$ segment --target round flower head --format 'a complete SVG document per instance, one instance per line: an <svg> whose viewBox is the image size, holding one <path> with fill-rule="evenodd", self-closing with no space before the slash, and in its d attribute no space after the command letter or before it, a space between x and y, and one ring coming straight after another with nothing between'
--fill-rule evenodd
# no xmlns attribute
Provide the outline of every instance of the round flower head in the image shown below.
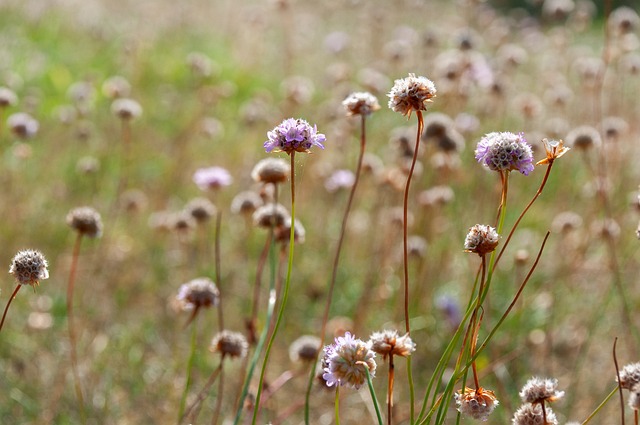
<svg viewBox="0 0 640 425"><path fill-rule="evenodd" d="M531 147L526 141L522 133L517 135L509 132L492 132L484 136L480 141L475 152L475 158L480 163L495 171L509 171L516 170L527 176L534 169L533 160L533 156Z"/></svg>
<svg viewBox="0 0 640 425"><path fill-rule="evenodd" d="M204 191L209 190L216 190L222 187L230 185L233 180L229 172L225 168L215 166L213 167L203 168L197 169L193 176L193 180L200 189Z"/></svg>
<svg viewBox="0 0 640 425"><path fill-rule="evenodd" d="M105 80L102 86L102 92L107 98L114 99L128 96L131 90L131 86L127 79L121 76L116 75L108 78Z"/></svg>
<svg viewBox="0 0 640 425"><path fill-rule="evenodd" d="M388 94L389 100L388 104L389 108L406 116L410 116L413 111L425 111L427 103L432 102L432 98L436 96L436 88L433 82L425 77L420 76L416 78L415 74L410 73L408 77L395 80L393 88Z"/></svg>
<svg viewBox="0 0 640 425"><path fill-rule="evenodd" d="M354 185L355 181L355 174L349 170L341 169L333 172L325 181L324 185L328 192L335 192L341 189L346 189L350 188Z"/></svg>
<svg viewBox="0 0 640 425"><path fill-rule="evenodd" d="M217 211L215 205L210 201L206 198L198 197L191 200L185 207L185 211L189 214L195 219L198 224L202 224L206 222L215 215Z"/></svg>
<svg viewBox="0 0 640 425"><path fill-rule="evenodd" d="M631 390L635 385L640 383L640 363L632 363L624 366L622 370L620 370L619 375L619 383L622 388Z"/></svg>
<svg viewBox="0 0 640 425"><path fill-rule="evenodd" d="M264 183L271 183L276 184L285 182L289 178L291 170L290 165L287 161L279 158L267 158L258 162L254 167L251 173L251 176L254 181Z"/></svg>
<svg viewBox="0 0 640 425"><path fill-rule="evenodd" d="M318 352L321 347L321 342L318 337L310 335L303 335L294 341L289 348L289 356L292 362L296 362L300 361L305 362L312 362L316 360Z"/></svg>
<svg viewBox="0 0 640 425"><path fill-rule="evenodd" d="M201 277L192 280L185 284L181 285L176 299L182 303L184 310L196 310L203 307L208 308L208 307L217 306L219 302L219 291L214 282L210 279L205 277Z"/></svg>
<svg viewBox="0 0 640 425"><path fill-rule="evenodd" d="M413 342L408 334L399 337L397 330L383 330L385 331L373 333L370 337L370 341L372 351L383 356L384 360L388 355L395 355L403 357L408 357L415 349L415 343Z"/></svg>
<svg viewBox="0 0 640 425"><path fill-rule="evenodd" d="M28 114L19 112L20 113L15 113L9 116L7 120L7 127L11 130L13 134L19 138L24 139L34 137L40 127L38 121Z"/></svg>
<svg viewBox="0 0 640 425"><path fill-rule="evenodd" d="M334 344L324 348L324 369L323 378L326 382L327 386L340 385L347 385L359 389L367 380L366 369L373 376L377 365L374 360L375 354L368 344L359 339L354 338L348 331L343 337L337 337Z"/></svg>
<svg viewBox="0 0 640 425"><path fill-rule="evenodd" d="M210 351L219 353L226 357L227 356L233 358L242 358L246 356L248 349L248 343L243 334L225 330L215 335L210 346Z"/></svg>
<svg viewBox="0 0 640 425"><path fill-rule="evenodd" d="M244 191L237 194L233 199L231 203L231 211L236 214L249 215L253 214L256 209L263 205L263 201L259 194L255 192L251 191Z"/></svg>
<svg viewBox="0 0 640 425"><path fill-rule="evenodd" d="M291 218L287 217L283 225L279 226L275 229L275 241L279 243L287 244L290 242ZM295 219L294 230L294 243L304 243L305 239L306 231L302 223L297 219Z"/></svg>
<svg viewBox="0 0 640 425"><path fill-rule="evenodd" d="M267 228L283 226L290 215L286 208L280 204L275 204L271 203L258 207L253 214L253 221L255 226Z"/></svg>
<svg viewBox="0 0 640 425"><path fill-rule="evenodd" d="M102 234L103 227L100 214L94 209L90 207L79 207L72 210L67 214L66 221L69 226L84 236L92 238L100 237Z"/></svg>
<svg viewBox="0 0 640 425"><path fill-rule="evenodd" d="M142 108L138 102L134 100L126 98L119 98L114 100L111 106L111 110L114 115L123 120L126 121L134 120L135 119L142 115Z"/></svg>
<svg viewBox="0 0 640 425"><path fill-rule="evenodd" d="M467 252L472 252L482 256L495 250L499 241L499 235L493 227L486 225L477 224L470 228L465 240L464 249Z"/></svg>
<svg viewBox="0 0 640 425"><path fill-rule="evenodd" d="M264 147L267 152L283 152L290 154L295 151L300 152L309 152L309 149L314 146L324 149L323 143L326 139L324 134L318 133L315 125L312 127L306 120L289 118L285 120L271 131L267 132L268 140L264 142Z"/></svg>
<svg viewBox="0 0 640 425"><path fill-rule="evenodd" d="M568 133L566 137L566 141L568 145L580 150L587 150L602 144L602 140L598 131L593 126L584 125L575 128Z"/></svg>
<svg viewBox="0 0 640 425"><path fill-rule="evenodd" d="M515 413L512 419L512 425L557 425L558 421L554 413L551 408L545 407L543 412L543 408L541 404L534 404L526 403L519 408Z"/></svg>
<svg viewBox="0 0 640 425"><path fill-rule="evenodd" d="M522 389L519 394L523 402L533 404L546 402L552 402L558 400L564 396L564 391L556 391L558 382L557 379L543 379L536 377L534 377L527 382Z"/></svg>
<svg viewBox="0 0 640 425"><path fill-rule="evenodd" d="M368 92L354 92L349 95L342 103L346 110L348 115L358 115L367 116L381 108L376 97Z"/></svg>
<svg viewBox="0 0 640 425"><path fill-rule="evenodd" d="M19 284L24 285L30 285L34 287L38 285L40 280L48 279L49 275L48 270L48 264L43 254L35 250L24 250L18 252L14 257L10 266L9 273L13 275Z"/></svg>
<svg viewBox="0 0 640 425"><path fill-rule="evenodd" d="M5 108L10 106L14 106L18 100L17 95L13 91L8 88L4 87L0 87L0 108Z"/></svg>
<svg viewBox="0 0 640 425"><path fill-rule="evenodd" d="M460 413L478 420L486 421L488 417L499 403L499 402L492 391L483 389L482 387L476 390L471 388L465 387L464 391L460 391L455 394L455 398L457 409Z"/></svg>

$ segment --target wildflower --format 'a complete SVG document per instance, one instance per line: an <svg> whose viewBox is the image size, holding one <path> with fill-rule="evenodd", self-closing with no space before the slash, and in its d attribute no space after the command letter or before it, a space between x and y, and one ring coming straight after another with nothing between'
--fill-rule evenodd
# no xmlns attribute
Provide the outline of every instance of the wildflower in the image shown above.
<svg viewBox="0 0 640 425"><path fill-rule="evenodd" d="M185 207L185 211L195 219L198 224L202 224L208 221L212 217L216 214L216 208L214 204L206 198L201 197L197 197L188 202L188 203Z"/></svg>
<svg viewBox="0 0 640 425"><path fill-rule="evenodd" d="M17 95L13 91L8 88L4 87L0 87L0 108L5 108L10 106L14 106L18 100Z"/></svg>
<svg viewBox="0 0 640 425"><path fill-rule="evenodd" d="M299 105L308 103L312 99L315 89L313 82L309 78L298 76L291 76L282 81L281 88L285 98L295 104Z"/></svg>
<svg viewBox="0 0 640 425"><path fill-rule="evenodd" d="M142 108L138 102L132 99L124 98L119 98L114 100L111 106L112 113L122 120L127 121L133 120L137 118L142 115Z"/></svg>
<svg viewBox="0 0 640 425"><path fill-rule="evenodd" d="M282 243L290 243L291 218L287 217L283 225L276 227L275 232L275 241ZM294 243L304 243L305 239L306 231L304 227L301 222L297 219L295 219L294 230Z"/></svg>
<svg viewBox="0 0 640 425"><path fill-rule="evenodd" d="M586 126L580 126L575 128L568 133L566 137L566 141L568 145L577 149L584 150L599 146L602 143L600 135L594 127L584 125Z"/></svg>
<svg viewBox="0 0 640 425"><path fill-rule="evenodd" d="M197 223L194 217L187 212L183 211L169 214L167 224L170 229L175 231L180 234L185 235L187 234L195 228Z"/></svg>
<svg viewBox="0 0 640 425"><path fill-rule="evenodd" d="M301 361L306 362L315 361L318 353L321 347L321 342L318 337L309 335L303 335L294 341L289 348L289 356L292 362L296 362Z"/></svg>
<svg viewBox="0 0 640 425"><path fill-rule="evenodd" d="M558 421L552 409L547 407L543 411L543 407L539 404L534 404L526 403L519 408L515 413L512 419L512 425L557 425Z"/></svg>
<svg viewBox="0 0 640 425"><path fill-rule="evenodd" d="M629 407L632 409L637 411L640 410L640 384L634 384L630 390L630 396L628 402Z"/></svg>
<svg viewBox="0 0 640 425"><path fill-rule="evenodd" d="M352 171L348 170L335 170L326 180L324 184L325 188L330 192L335 192L341 189L346 189L350 188L354 185L355 181L355 175Z"/></svg>
<svg viewBox="0 0 640 425"><path fill-rule="evenodd" d="M517 135L510 132L492 132L484 136L478 144L475 153L476 160L490 169L496 171L509 171L516 170L527 176L534 169L532 149L525 139L522 133Z"/></svg>
<svg viewBox="0 0 640 425"><path fill-rule="evenodd" d="M559 158L571 149L563 146L563 140L556 141L554 140L550 141L545 138L542 140L546 154L546 158L537 162L536 165L551 164L555 159Z"/></svg>
<svg viewBox="0 0 640 425"><path fill-rule="evenodd" d="M435 186L429 189L423 191L419 193L418 197L418 201L420 205L425 206L442 206L452 202L455 196L453 189L449 186L444 185L440 186Z"/></svg>
<svg viewBox="0 0 640 425"><path fill-rule="evenodd" d="M245 357L248 351L248 344L246 338L241 333L224 330L215 335L211 343L210 351L220 353L224 356L228 356L234 358L241 358Z"/></svg>
<svg viewBox="0 0 640 425"><path fill-rule="evenodd" d="M92 238L99 238L102 234L103 226L100 214L93 208L89 207L79 207L72 210L67 214L66 221L69 226L80 234Z"/></svg>
<svg viewBox="0 0 640 425"><path fill-rule="evenodd" d="M424 258L428 245L427 240L420 236L415 235L408 238L407 243L408 255L411 257Z"/></svg>
<svg viewBox="0 0 640 425"><path fill-rule="evenodd" d="M208 307L217 306L219 302L219 291L214 282L210 279L205 277L200 277L192 280L185 284L181 285L176 299L182 303L184 310L196 310L202 307Z"/></svg>
<svg viewBox="0 0 640 425"><path fill-rule="evenodd" d="M556 401L564 396L564 391L556 391L558 381L555 379L543 379L535 377L528 381L522 389L519 394L523 402L532 404Z"/></svg>
<svg viewBox="0 0 640 425"><path fill-rule="evenodd" d="M376 97L368 92L354 92L349 95L342 103L347 112L347 116L356 115L367 116L381 108Z"/></svg>
<svg viewBox="0 0 640 425"><path fill-rule="evenodd" d="M121 76L116 75L111 77L107 78L104 82L101 89L105 97L113 99L129 96L131 90L131 86L127 79Z"/></svg>
<svg viewBox="0 0 640 425"><path fill-rule="evenodd" d="M267 158L258 162L254 167L251 173L251 176L254 181L264 183L271 183L276 184L284 182L289 178L291 170L290 164L286 161L279 158Z"/></svg>
<svg viewBox="0 0 640 425"><path fill-rule="evenodd" d="M231 203L231 212L238 214L243 214L251 215L259 207L263 205L263 201L259 194L252 191L244 191L237 194L233 199Z"/></svg>
<svg viewBox="0 0 640 425"><path fill-rule="evenodd" d="M38 285L40 280L44 280L49 277L48 268L47 270L48 264L43 254L38 251L29 249L27 250L20 251L14 256L8 273L12 274L20 285L30 285L34 287Z"/></svg>
<svg viewBox="0 0 640 425"><path fill-rule="evenodd" d="M455 123L448 115L441 113L430 113L425 118L424 126L425 128L421 138L427 142L433 142L438 149L444 152L458 152L464 149L465 142L463 136L455 129Z"/></svg>
<svg viewBox="0 0 640 425"><path fill-rule="evenodd" d="M640 363L633 363L633 364L624 365L623 369L619 373L619 383L622 388L631 390L635 386L640 383Z"/></svg>
<svg viewBox="0 0 640 425"><path fill-rule="evenodd" d="M608 25L619 34L626 34L631 33L640 27L640 18L637 12L631 8L626 6L621 6L612 11L608 19Z"/></svg>
<svg viewBox="0 0 640 425"><path fill-rule="evenodd" d="M267 228L283 226L285 223L286 219L290 217L289 213L283 205L270 203L257 208L253 214L253 221L255 226Z"/></svg>
<svg viewBox="0 0 640 425"><path fill-rule="evenodd" d="M388 93L389 101L388 105L390 109L403 115L410 117L412 111L422 111L426 110L426 104L433 101L431 99L436 96L436 88L433 82L425 77L420 76L416 78L415 74L409 73L409 76L403 79L399 79L395 80L394 85L390 92Z"/></svg>
<svg viewBox="0 0 640 425"><path fill-rule="evenodd" d="M122 194L120 201L124 207L125 210L129 212L138 212L146 208L148 201L147 195L143 191L136 189L129 189Z"/></svg>
<svg viewBox="0 0 640 425"><path fill-rule="evenodd" d="M193 176L194 183L203 191L210 190L216 190L222 187L230 185L233 180L229 172L225 168L215 166L211 167L197 169Z"/></svg>
<svg viewBox="0 0 640 425"><path fill-rule="evenodd" d="M486 421L488 417L499 403L493 392L494 391L487 390L481 387L476 390L466 387L463 391L460 391L455 394L455 399L458 411L464 415L469 416L475 419Z"/></svg>
<svg viewBox="0 0 640 425"><path fill-rule="evenodd" d="M323 378L326 382L326 386L341 385L347 385L357 389L365 383L367 379L367 369L372 376L376 368L376 364L374 359L375 353L371 350L370 345L359 339L354 338L348 331L344 336L335 338L335 344L324 347L324 369Z"/></svg>
<svg viewBox="0 0 640 425"><path fill-rule="evenodd" d="M493 251L499 243L499 236L495 229L488 225L483 225L477 224L470 228L465 240L464 246L465 252L474 252L481 256L483 256Z"/></svg>
<svg viewBox="0 0 640 425"><path fill-rule="evenodd" d="M33 137L37 132L39 128L39 122L30 115L26 113L19 112L11 115L7 118L7 126L18 138L25 139Z"/></svg>
<svg viewBox="0 0 640 425"><path fill-rule="evenodd" d="M371 335L369 342L370 342L372 351L383 356L383 359L395 355L403 357L408 357L415 349L415 344L410 337L408 333L402 336L398 336L398 332L395 330L385 330L381 332L376 332Z"/></svg>
<svg viewBox="0 0 640 425"><path fill-rule="evenodd" d="M316 146L324 150L325 135L317 132L317 126L312 127L306 120L289 118L285 120L271 131L267 132L268 140L264 142L264 147L267 152L283 152L290 154L295 151L308 153L311 147Z"/></svg>

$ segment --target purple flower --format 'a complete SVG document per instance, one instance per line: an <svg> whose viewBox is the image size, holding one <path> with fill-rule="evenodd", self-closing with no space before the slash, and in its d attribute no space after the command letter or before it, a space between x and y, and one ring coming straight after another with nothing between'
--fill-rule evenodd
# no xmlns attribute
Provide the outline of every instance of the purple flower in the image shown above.
<svg viewBox="0 0 640 425"><path fill-rule="evenodd" d="M355 181L355 176L353 172L349 170L336 170L325 182L325 188L330 192L335 192L340 189L350 188L354 185Z"/></svg>
<svg viewBox="0 0 640 425"><path fill-rule="evenodd" d="M201 168L196 171L193 176L193 180L202 191L211 190L215 190L231 184L233 179L227 170L221 167L215 167Z"/></svg>
<svg viewBox="0 0 640 425"><path fill-rule="evenodd" d="M286 152L288 155L295 151L302 152L308 152L312 146L317 146L322 149L324 149L323 143L326 139L324 134L318 133L315 124L312 128L306 120L289 118L285 120L271 131L267 133L268 139L264 144L265 152Z"/></svg>
<svg viewBox="0 0 640 425"><path fill-rule="evenodd" d="M477 161L492 170L499 171L509 171L516 170L527 176L534 169L532 149L525 139L522 133L516 134L509 132L492 132L484 136L478 144L475 153L475 157Z"/></svg>
<svg viewBox="0 0 640 425"><path fill-rule="evenodd" d="M334 344L325 347L324 352L323 365L324 369L323 378L326 382L327 386L340 385L348 385L357 389L367 381L366 369L373 376L376 368L376 364L374 359L375 354L371 349L370 344L354 337L347 331L343 337L337 337Z"/></svg>

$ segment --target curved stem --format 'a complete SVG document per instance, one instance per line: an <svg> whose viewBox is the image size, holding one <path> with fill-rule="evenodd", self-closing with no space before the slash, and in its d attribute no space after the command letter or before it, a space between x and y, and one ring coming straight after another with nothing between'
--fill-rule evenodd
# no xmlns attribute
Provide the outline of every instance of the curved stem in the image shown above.
<svg viewBox="0 0 640 425"><path fill-rule="evenodd" d="M2 319L0 322L0 331L1 331L10 305L13 300L16 296L18 292L22 285L21 284L17 284L17 285L11 296L8 301L3 314Z"/></svg>
<svg viewBox="0 0 640 425"><path fill-rule="evenodd" d="M213 417L212 417L211 425L217 425L221 410L222 406L223 395L224 383L224 368L223 370L222 365L224 358L223 354L220 365L220 378L218 384L218 390L216 404Z"/></svg>
<svg viewBox="0 0 640 425"><path fill-rule="evenodd" d="M210 388L213 384L222 370L224 354L219 365L213 372L209 378L205 385L198 395L195 401L187 408L185 412L180 419L179 424L183 422L189 415L193 409L197 406L205 399L208 392Z"/></svg>
<svg viewBox="0 0 640 425"><path fill-rule="evenodd" d="M287 274L283 291L283 295L280 307L272 334L267 344L265 355L260 375L256 397L252 421L252 425L256 424L258 413L260 409L260 405L266 368L274 341L281 323L288 298L292 272L294 248L295 222L295 151L292 151L290 155L291 179L291 219L289 249L289 256Z"/></svg>

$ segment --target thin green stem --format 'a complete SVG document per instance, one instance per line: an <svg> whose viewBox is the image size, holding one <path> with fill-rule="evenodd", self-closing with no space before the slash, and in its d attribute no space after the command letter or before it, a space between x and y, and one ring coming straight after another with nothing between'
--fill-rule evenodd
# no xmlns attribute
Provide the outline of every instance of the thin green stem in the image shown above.
<svg viewBox="0 0 640 425"><path fill-rule="evenodd" d="M295 151L292 151L290 155L291 179L291 219L289 249L289 254L287 274L283 291L283 295L279 311L277 316L275 325L266 347L265 356L261 370L255 402L255 407L253 412L252 425L256 424L258 413L260 410L260 403L263 390L263 386L266 369L273 344L283 317L285 308L287 303L290 286L293 264L295 225Z"/></svg>
<svg viewBox="0 0 640 425"><path fill-rule="evenodd" d="M585 425L589 423L599 412L606 404L618 391L618 387L616 386L606 397L598 407L583 421L581 425Z"/></svg>
<svg viewBox="0 0 640 425"><path fill-rule="evenodd" d="M363 362L363 366L365 370L367 377L367 382L368 386L372 399L378 421L378 425L383 425L383 422L379 404L376 396L371 376L368 366ZM391 421L391 417L389 414L389 424ZM390 365L392 364L392 360L390 360ZM390 367L390 372L392 369ZM392 386L392 383L389 384Z"/></svg>
<svg viewBox="0 0 640 425"><path fill-rule="evenodd" d="M220 241L220 234L222 215L222 213L219 209L216 214L215 237L215 251L214 256L216 273L216 283L218 288L219 294L219 301L217 306L218 312L218 324L220 332L224 330L224 320L223 307L224 303L222 297L223 293L221 287L221 264Z"/></svg>
<svg viewBox="0 0 640 425"><path fill-rule="evenodd" d="M178 417L180 421L184 414L186 403L187 398L192 379L192 371L195 360L197 329L197 317L194 317L191 334L190 343L190 352L187 365L186 378L185 386L183 392L180 403Z"/></svg>
<svg viewBox="0 0 640 425"><path fill-rule="evenodd" d="M8 301L3 314L2 319L0 322L0 332L2 328L10 305L13 300L16 296L18 292L22 285L21 284L17 284L17 285L11 296Z"/></svg>
<svg viewBox="0 0 640 425"><path fill-rule="evenodd" d="M334 403L335 413L335 425L340 425L339 410L339 393L340 383L336 384L335 399Z"/></svg>

